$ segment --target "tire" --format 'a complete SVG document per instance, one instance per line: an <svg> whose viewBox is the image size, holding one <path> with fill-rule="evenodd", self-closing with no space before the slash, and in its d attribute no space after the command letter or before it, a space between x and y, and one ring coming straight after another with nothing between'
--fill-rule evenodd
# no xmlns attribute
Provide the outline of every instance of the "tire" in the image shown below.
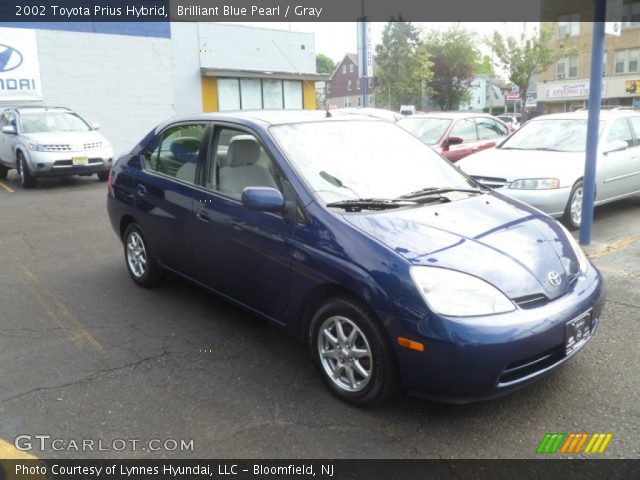
<svg viewBox="0 0 640 480"><path fill-rule="evenodd" d="M563 221L570 230L579 230L582 217L582 202L584 190L582 180L578 180L574 185L572 189L564 212Z"/></svg>
<svg viewBox="0 0 640 480"><path fill-rule="evenodd" d="M20 181L21 186L26 189L29 188L33 188L36 184L36 179L30 171L25 158L23 154L19 150L16 156Z"/></svg>
<svg viewBox="0 0 640 480"><path fill-rule="evenodd" d="M370 406L382 403L392 397L398 390L398 376L395 357L386 333L378 320L364 307L358 302L348 297L337 297L326 302L317 310L310 324L310 344L314 365L328 388L341 400L359 406Z"/></svg>
<svg viewBox="0 0 640 480"><path fill-rule="evenodd" d="M127 269L134 282L143 287L152 287L158 285L162 278L162 272L157 262L149 249L141 230L137 224L133 223L128 226L124 234L124 252Z"/></svg>
<svg viewBox="0 0 640 480"><path fill-rule="evenodd" d="M0 180L2 179L6 179L8 174L8 168L2 165L0 165Z"/></svg>
<svg viewBox="0 0 640 480"><path fill-rule="evenodd" d="M103 172L99 172L97 173L98 179L100 182L104 182L108 180L109 176L109 171L105 171Z"/></svg>

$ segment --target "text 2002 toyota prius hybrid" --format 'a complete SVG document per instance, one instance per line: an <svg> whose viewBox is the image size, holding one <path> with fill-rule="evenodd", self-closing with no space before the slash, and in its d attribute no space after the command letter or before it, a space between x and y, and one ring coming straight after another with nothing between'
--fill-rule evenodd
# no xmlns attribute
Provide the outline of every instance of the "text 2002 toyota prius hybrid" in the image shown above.
<svg viewBox="0 0 640 480"><path fill-rule="evenodd" d="M602 278L567 231L554 220L527 205L479 186L409 133L391 123L355 115L326 118L324 112L261 111L183 117L160 125L115 164L109 181L108 210L113 227L124 244L125 263L135 283L153 286L165 272L179 275L269 319L309 343L314 363L327 386L341 399L361 405L384 401L400 387L414 394L450 402L463 402L494 397L525 385L566 361L587 344L597 327L604 299Z"/></svg>

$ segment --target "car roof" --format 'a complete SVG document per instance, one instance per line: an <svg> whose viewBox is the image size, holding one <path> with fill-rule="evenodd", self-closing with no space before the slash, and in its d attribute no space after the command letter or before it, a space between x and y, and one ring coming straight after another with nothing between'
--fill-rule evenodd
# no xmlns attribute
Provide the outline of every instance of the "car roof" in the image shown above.
<svg viewBox="0 0 640 480"><path fill-rule="evenodd" d="M580 111L557 113L544 115L533 118L531 121L537 121L551 119L562 119L566 120L575 119L588 119L588 110L578 110ZM635 116L640 116L640 111L631 109L623 109L619 110L600 110L600 120L606 120Z"/></svg>
<svg viewBox="0 0 640 480"><path fill-rule="evenodd" d="M69 108L57 106L53 106L49 107L41 106L21 105L23 106L16 106L5 109L5 110L10 110L15 111L19 113L42 113L50 111L54 111L71 112Z"/></svg>
<svg viewBox="0 0 640 480"><path fill-rule="evenodd" d="M412 115L404 118L436 118L449 119L472 118L479 117L496 118L493 116L485 113L479 112L450 111L449 111L436 112L432 112L422 113Z"/></svg>
<svg viewBox="0 0 640 480"><path fill-rule="evenodd" d="M323 110L257 110L253 111L241 111L206 113L198 115L175 117L164 123L172 123L180 121L209 120L209 121L218 120L243 123L246 122L259 123L265 126L283 124L311 122L343 120L383 121L370 115L348 114L333 114L331 110L327 111Z"/></svg>

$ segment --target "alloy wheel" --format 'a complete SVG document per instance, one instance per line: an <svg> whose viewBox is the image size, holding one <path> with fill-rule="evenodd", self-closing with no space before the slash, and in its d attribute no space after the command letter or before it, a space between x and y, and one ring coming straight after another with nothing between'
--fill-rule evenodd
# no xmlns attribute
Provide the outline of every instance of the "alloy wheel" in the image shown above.
<svg viewBox="0 0 640 480"><path fill-rule="evenodd" d="M571 220L574 225L579 226L581 222L582 205L583 197L583 187L579 186L574 192L574 194L571 200L570 210Z"/></svg>
<svg viewBox="0 0 640 480"><path fill-rule="evenodd" d="M141 236L138 232L134 231L129 234L127 241L127 245L126 249L127 255L127 262L130 270L136 278L143 278L147 270L147 256L144 242Z"/></svg>
<svg viewBox="0 0 640 480"><path fill-rule="evenodd" d="M373 359L372 350L366 337L363 332L354 322L343 316L333 316L326 319L319 328L317 341L318 352L324 371L334 384L342 390L348 392L359 392L365 389L372 379Z"/></svg>

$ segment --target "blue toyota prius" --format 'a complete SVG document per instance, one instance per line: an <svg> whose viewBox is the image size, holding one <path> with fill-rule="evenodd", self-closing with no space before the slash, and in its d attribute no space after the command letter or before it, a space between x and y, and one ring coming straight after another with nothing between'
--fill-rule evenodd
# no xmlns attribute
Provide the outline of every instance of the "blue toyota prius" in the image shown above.
<svg viewBox="0 0 640 480"><path fill-rule="evenodd" d="M124 245L125 263L134 282L145 287L157 284L165 273L177 274L270 320L309 344L313 362L328 388L342 400L361 405L380 403L402 387L410 393L447 402L460 403L499 396L530 383L574 356L594 335L604 303L603 279L570 235L559 223L534 208L480 186L406 131L391 123L357 115L326 114L320 111L259 111L182 117L161 124L114 164L108 184L108 210L112 226Z"/></svg>

